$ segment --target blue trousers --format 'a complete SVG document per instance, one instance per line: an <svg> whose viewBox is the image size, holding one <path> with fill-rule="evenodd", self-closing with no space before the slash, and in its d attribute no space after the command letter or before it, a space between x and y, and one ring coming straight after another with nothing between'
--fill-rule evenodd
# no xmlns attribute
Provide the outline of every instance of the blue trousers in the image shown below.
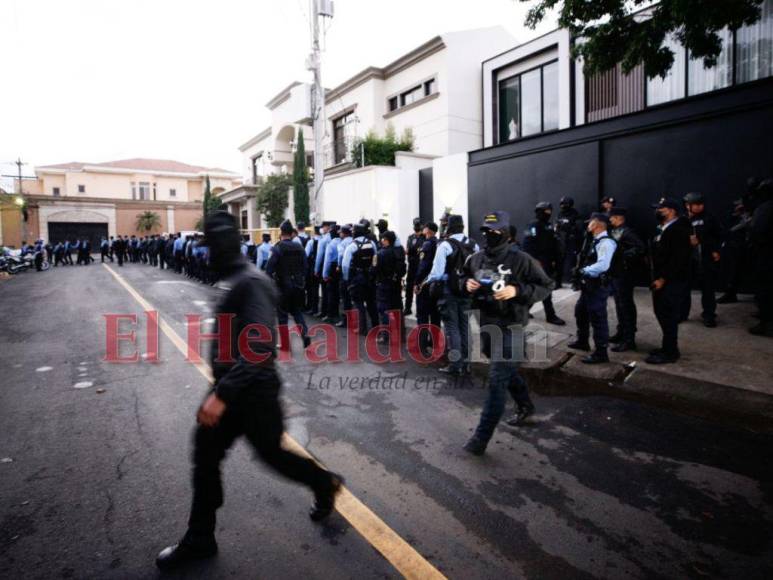
<svg viewBox="0 0 773 580"><path fill-rule="evenodd" d="M475 431L475 437L484 442L488 442L492 437L497 425L504 414L508 391L519 408L533 405L529 396L527 385L525 381L518 371L520 363L523 357L524 343L515 339L512 330L506 327L501 327L501 347L497 344L499 337L493 340L490 334L483 332L481 336L481 352L490 359L489 382L488 395L483 407L478 425Z"/></svg>
<svg viewBox="0 0 773 580"><path fill-rule="evenodd" d="M577 336L579 341L587 343L589 341L590 327L593 327L593 337L596 351L605 351L608 345L609 335L607 313L607 300L609 296L609 289L598 282L591 280L584 285L575 307L575 314L577 326Z"/></svg>
<svg viewBox="0 0 773 580"><path fill-rule="evenodd" d="M469 325L467 314L471 307L471 299L454 295L446 286L443 296L438 302L445 331L450 365L455 370L461 370L468 360L469 350Z"/></svg>

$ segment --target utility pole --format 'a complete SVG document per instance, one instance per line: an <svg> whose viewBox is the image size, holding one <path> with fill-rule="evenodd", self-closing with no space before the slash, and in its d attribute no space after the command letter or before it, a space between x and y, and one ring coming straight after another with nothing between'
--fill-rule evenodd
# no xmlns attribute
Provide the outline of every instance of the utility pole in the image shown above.
<svg viewBox="0 0 773 580"><path fill-rule="evenodd" d="M20 159L20 157L12 163L17 166L17 175L2 175L2 177L12 177L18 180L18 197L16 198L16 202L22 213L22 237L25 241L28 237L27 216L26 218L27 212L26 201L24 197L23 186L23 179L37 179L33 176L23 176L22 171L22 167L27 164Z"/></svg>
<svg viewBox="0 0 773 580"><path fill-rule="evenodd" d="M311 47L312 51L308 63L308 68L313 74L313 84L311 96L312 124L314 140L314 194L310 200L311 210L317 220L318 197L322 192L324 181L324 162L323 140L326 130L325 97L321 74L321 55L320 36L322 28L322 23L321 19L333 17L334 7L332 0L310 0L310 16L312 20L311 31Z"/></svg>

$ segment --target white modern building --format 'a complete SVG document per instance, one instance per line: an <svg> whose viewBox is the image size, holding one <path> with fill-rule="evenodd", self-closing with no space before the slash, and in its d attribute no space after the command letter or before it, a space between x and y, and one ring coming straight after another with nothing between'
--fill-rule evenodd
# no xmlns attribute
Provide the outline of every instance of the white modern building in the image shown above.
<svg viewBox="0 0 773 580"><path fill-rule="evenodd" d="M411 220L419 214L419 170L434 167L435 192L433 216L436 220L447 206L465 215L467 204L466 177L467 152L483 146L484 123L480 88L481 62L512 45L515 39L501 27L447 33L439 35L383 67L368 67L326 93L326 131L323 138L325 173L323 192L316 200L316 220L334 219L340 222L355 221L363 217L389 219L391 228L404 235L410 230ZM291 172L296 137L299 130L303 130L308 163L312 165L314 141L310 123L310 84L295 82L284 89L266 104L271 113L272 124L242 145L244 185L220 196L236 212L247 210L250 229L261 228L259 216L253 214L255 186L264 176L279 172ZM353 144L370 132L382 137L392 129L398 138L409 132L414 140L413 152L398 153L395 166L376 166L356 167Z"/></svg>

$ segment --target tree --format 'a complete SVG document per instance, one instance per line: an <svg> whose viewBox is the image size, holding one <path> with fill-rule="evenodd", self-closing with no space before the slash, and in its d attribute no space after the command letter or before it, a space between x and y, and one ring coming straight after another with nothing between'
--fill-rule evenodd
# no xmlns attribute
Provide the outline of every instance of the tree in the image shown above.
<svg viewBox="0 0 773 580"><path fill-rule="evenodd" d="M222 203L218 197L212 193L211 188L209 175L206 175L205 180L205 187L202 205L202 217L197 222L195 226L198 231L203 230L204 221L209 213L218 209Z"/></svg>
<svg viewBox="0 0 773 580"><path fill-rule="evenodd" d="M296 223L309 223L309 172L306 163L306 157L303 130L298 129L297 146L294 159L293 174L294 204L294 215Z"/></svg>
<svg viewBox="0 0 773 580"><path fill-rule="evenodd" d="M135 227L136 231L148 233L157 228L160 228L162 224L160 217L156 212L150 211L146 211L137 215Z"/></svg>
<svg viewBox="0 0 773 580"><path fill-rule="evenodd" d="M544 19L548 11L560 5L558 24L583 41L574 44L573 56L584 59L584 71L587 75L605 72L620 62L625 73L642 63L647 78L665 77L674 61L674 51L663 45L670 34L691 52L692 56L703 59L705 67L715 66L722 47L722 40L718 33L726 27L732 30L755 23L760 17L760 6L764 0L662 0L642 13L639 9L650 2L643 0L608 0L598 1L576 0L538 0L527 14L526 25L533 28ZM526 3L533 0L519 0Z"/></svg>
<svg viewBox="0 0 773 580"><path fill-rule="evenodd" d="M256 199L256 207L259 212L266 216L269 227L278 227L284 219L284 214L288 207L289 189L292 185L292 178L287 175L270 175L266 179L257 189Z"/></svg>
<svg viewBox="0 0 773 580"><path fill-rule="evenodd" d="M383 138L377 136L372 130L362 139L355 140L351 150L351 156L357 167L372 165L395 165L395 154L399 151L413 151L414 145L414 137L412 132L408 127L398 141L396 137L394 127L389 123Z"/></svg>

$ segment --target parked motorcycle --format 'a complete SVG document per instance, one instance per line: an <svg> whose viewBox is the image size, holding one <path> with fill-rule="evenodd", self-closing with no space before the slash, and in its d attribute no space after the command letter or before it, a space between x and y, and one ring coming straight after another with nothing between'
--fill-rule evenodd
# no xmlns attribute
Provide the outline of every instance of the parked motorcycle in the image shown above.
<svg viewBox="0 0 773 580"><path fill-rule="evenodd" d="M41 252L37 252L34 254L27 254L24 256L16 256L10 255L5 257L6 262L5 269L11 274L15 274L28 269L35 269L35 255ZM44 258L41 264L41 270L44 271L50 269L50 263Z"/></svg>

